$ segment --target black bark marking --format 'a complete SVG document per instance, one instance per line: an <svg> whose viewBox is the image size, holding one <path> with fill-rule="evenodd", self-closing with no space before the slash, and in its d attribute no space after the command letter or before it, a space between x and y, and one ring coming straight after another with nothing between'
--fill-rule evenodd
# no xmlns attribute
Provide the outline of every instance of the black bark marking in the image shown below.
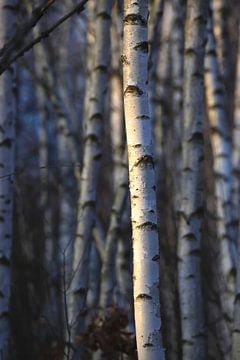
<svg viewBox="0 0 240 360"><path fill-rule="evenodd" d="M216 57L217 56L216 51L215 49L210 49L206 51L206 55L208 56L212 56Z"/></svg>
<svg viewBox="0 0 240 360"><path fill-rule="evenodd" d="M96 154L93 158L93 160L99 161L102 157L102 153L98 153L100 154Z"/></svg>
<svg viewBox="0 0 240 360"><path fill-rule="evenodd" d="M196 132L192 133L188 141L190 142L191 141L200 142L198 143L203 143L203 133L199 131L194 131Z"/></svg>
<svg viewBox="0 0 240 360"><path fill-rule="evenodd" d="M185 50L185 55L190 56L197 56L197 54L196 50L192 48L189 48Z"/></svg>
<svg viewBox="0 0 240 360"><path fill-rule="evenodd" d="M147 221L135 227L138 229L146 229L153 230L157 230L157 226L156 223L150 222L151 221Z"/></svg>
<svg viewBox="0 0 240 360"><path fill-rule="evenodd" d="M189 255L196 256L201 256L201 250L199 249L193 249L195 250L191 250L189 253Z"/></svg>
<svg viewBox="0 0 240 360"><path fill-rule="evenodd" d="M96 202L93 200L88 200L90 201L86 201L83 205L82 207L83 209L87 207L95 207Z"/></svg>
<svg viewBox="0 0 240 360"><path fill-rule="evenodd" d="M6 147L10 148L12 146L13 140L14 139L8 138L4 139L0 144L0 148L2 145L2 147Z"/></svg>
<svg viewBox="0 0 240 360"><path fill-rule="evenodd" d="M90 118L90 121L102 121L103 119L103 115L101 113L97 112L93 114L92 114Z"/></svg>
<svg viewBox="0 0 240 360"><path fill-rule="evenodd" d="M153 347L154 345L151 343L145 343L143 346L143 348Z"/></svg>
<svg viewBox="0 0 240 360"><path fill-rule="evenodd" d="M90 141L95 143L99 145L99 141L98 137L94 134L89 134L85 137L84 141L85 139L85 142Z"/></svg>
<svg viewBox="0 0 240 360"><path fill-rule="evenodd" d="M152 300L152 296L151 296L147 294L146 294L142 293L144 294L140 294L136 297L136 301L141 300Z"/></svg>
<svg viewBox="0 0 240 360"><path fill-rule="evenodd" d="M148 53L148 42L146 41L141 42L137 43L137 44L134 48L134 50L140 51L144 53Z"/></svg>
<svg viewBox="0 0 240 360"><path fill-rule="evenodd" d="M133 148L138 148L142 147L142 144L136 144L131 147Z"/></svg>
<svg viewBox="0 0 240 360"><path fill-rule="evenodd" d="M157 261L161 258L160 257L159 255L155 255L152 259L152 261Z"/></svg>
<svg viewBox="0 0 240 360"><path fill-rule="evenodd" d="M139 119L148 120L151 118L149 116L145 115L139 115L141 116L137 116L136 119Z"/></svg>
<svg viewBox="0 0 240 360"><path fill-rule="evenodd" d="M152 156L150 155L144 155L142 156L135 162L133 166L135 167L141 164L147 165L151 165L154 166L154 161Z"/></svg>
<svg viewBox="0 0 240 360"><path fill-rule="evenodd" d="M131 94L135 96L140 96L144 93L143 92L138 86L132 85L128 85L125 91L124 90L124 95L127 94Z"/></svg>
<svg viewBox="0 0 240 360"><path fill-rule="evenodd" d="M74 293L80 296L85 296L87 292L87 289L85 288L80 288L76 290L75 289Z"/></svg>
<svg viewBox="0 0 240 360"><path fill-rule="evenodd" d="M94 71L98 71L97 70L101 72L106 73L108 72L108 67L104 65L99 65L95 67L94 70Z"/></svg>
<svg viewBox="0 0 240 360"><path fill-rule="evenodd" d="M184 235L183 238L184 239L188 241L195 241L196 239L196 237L194 233L188 233Z"/></svg>
<svg viewBox="0 0 240 360"><path fill-rule="evenodd" d="M121 60L123 65L128 65L131 63L127 60L127 56L125 55L121 55Z"/></svg>
<svg viewBox="0 0 240 360"><path fill-rule="evenodd" d="M147 20L142 17L141 15L137 14L129 14L125 17L124 22L127 25L139 25L145 27L147 26Z"/></svg>
<svg viewBox="0 0 240 360"><path fill-rule="evenodd" d="M0 254L0 264L5 266L9 266L10 265L10 261L9 258L2 254Z"/></svg>
<svg viewBox="0 0 240 360"><path fill-rule="evenodd" d="M96 17L100 17L105 20L111 20L111 16L108 12L104 11L100 12L99 12Z"/></svg>

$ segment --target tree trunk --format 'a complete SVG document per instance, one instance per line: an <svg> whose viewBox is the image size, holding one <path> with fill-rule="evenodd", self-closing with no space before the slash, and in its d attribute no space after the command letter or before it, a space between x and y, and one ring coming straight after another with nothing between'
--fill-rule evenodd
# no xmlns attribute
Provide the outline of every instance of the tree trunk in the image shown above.
<svg viewBox="0 0 240 360"><path fill-rule="evenodd" d="M156 192L151 124L149 113L148 90L147 86L148 74L148 20L148 2L143 0L134 1L125 0L124 8L125 12L124 19L124 37L123 56L124 98L126 129L129 161L129 168L131 203L134 263L134 296L136 331L138 355L139 360L164 360L164 350L162 346L159 289L159 253L158 232L156 208Z"/></svg>
<svg viewBox="0 0 240 360"><path fill-rule="evenodd" d="M210 132L210 136L213 154L213 162L215 182L216 212L217 213L216 222L216 229L219 242L221 271L223 278L222 277L223 290L220 295L222 302L223 310L229 322L232 323L234 294L235 288L235 280L233 271L236 261L236 245L233 241L233 230L232 225L233 221L232 192L232 179L233 173L231 157L232 153L230 127L230 120L227 115L227 107L224 85L221 75L216 52L215 40L212 27L212 21L210 17L208 25L208 40L206 48L205 67L205 80L207 109L209 121Z"/></svg>
<svg viewBox="0 0 240 360"><path fill-rule="evenodd" d="M208 3L208 0L188 0L187 5L185 36L184 88L184 97L183 112L184 124L182 150L183 148L182 159L181 208L180 210L178 256L179 260L178 266L179 274L179 289L181 317L183 358L187 360L206 360L206 355L205 336L203 306L201 283L201 270L200 266L201 254L201 233L203 218L203 203L202 199L203 195L203 133L204 99L203 77L204 63L204 52L206 37L206 30Z"/></svg>
<svg viewBox="0 0 240 360"><path fill-rule="evenodd" d="M70 300L69 304L70 320L72 327L72 340L75 341L76 335L80 335L84 330L84 321L86 313L86 297L88 289L88 284L89 262L91 246L91 237L95 219L95 215L97 195L97 187L100 168L100 161L102 153L102 145L101 147L104 123L104 103L108 85L108 69L110 57L110 33L112 0L102 0L97 3L96 20L96 33L91 80L91 86L88 93L89 99L88 107L89 106L86 124L83 164L80 186L80 196L78 202L78 222L74 250L73 267L72 271L73 277L69 296Z"/></svg>
<svg viewBox="0 0 240 360"><path fill-rule="evenodd" d="M234 195L236 214L236 221L238 229L235 233L237 235L238 245L238 250L237 273L237 279L235 299L234 304L234 314L233 337L233 341L232 360L238 360L240 357L240 231L239 227L240 223L239 221L240 205L240 180L239 176L240 172L240 40L239 38L238 59L238 68L236 85L236 93L235 97L236 101L234 129L233 136L234 152L233 150L234 173Z"/></svg>
<svg viewBox="0 0 240 360"><path fill-rule="evenodd" d="M1 359L5 360L10 359L10 344L11 340L10 319L10 305L11 271L10 267L11 259L13 228L13 180L15 165L15 129L16 103L15 92L16 70L14 65L2 75L0 79L0 353ZM8 0L4 4L1 1L0 12L0 47L2 48L4 43L15 34L15 26L16 24L15 15L17 0Z"/></svg>

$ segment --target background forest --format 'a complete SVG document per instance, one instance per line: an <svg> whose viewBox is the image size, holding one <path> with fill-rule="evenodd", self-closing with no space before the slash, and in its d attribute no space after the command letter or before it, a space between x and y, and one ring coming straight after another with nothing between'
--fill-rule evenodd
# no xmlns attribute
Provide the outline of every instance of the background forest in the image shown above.
<svg viewBox="0 0 240 360"><path fill-rule="evenodd" d="M164 360L240 360L240 355L240 106L240 0L81 0L0 0L0 360L85 360Z"/></svg>

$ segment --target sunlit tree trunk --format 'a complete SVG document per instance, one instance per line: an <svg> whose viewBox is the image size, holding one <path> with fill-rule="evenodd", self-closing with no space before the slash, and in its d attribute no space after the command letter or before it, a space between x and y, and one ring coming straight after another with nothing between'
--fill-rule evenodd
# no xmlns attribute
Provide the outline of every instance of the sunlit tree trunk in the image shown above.
<svg viewBox="0 0 240 360"><path fill-rule="evenodd" d="M206 359L205 333L204 325L203 302L201 284L201 273L200 265L201 259L201 233L203 218L203 136L204 100L203 76L204 64L204 51L206 39L206 31L208 0L188 0L187 5L185 34L184 85L184 93L183 114L184 122L182 152L181 206L180 211L178 255L179 285L179 290L182 330L182 337L183 359L191 359L202 360Z"/></svg>
<svg viewBox="0 0 240 360"><path fill-rule="evenodd" d="M78 202L78 220L76 236L74 248L73 269L72 268L73 277L70 292L70 323L72 326L72 340L74 341L76 335L81 334L84 328L84 320L86 313L86 298L88 287L89 260L90 256L92 228L94 224L97 195L97 187L100 168L100 161L102 153L102 137L104 121L104 105L108 82L108 69L110 57L110 33L112 0L102 0L97 3L96 18L95 17L96 26L96 36L93 53L93 60L90 89L88 93L89 105L87 120L85 126L83 167L81 176L80 187L80 196Z"/></svg>
<svg viewBox="0 0 240 360"><path fill-rule="evenodd" d="M2 75L0 79L0 355L1 359L6 360L10 359L10 344L11 340L10 319L10 299L11 277L11 268L10 270L13 230L13 184L15 164L15 129L16 107L16 69L14 65ZM1 48L7 39L15 34L16 24L16 19L15 15L17 2L16 0L9 0L0 4L0 46Z"/></svg>
<svg viewBox="0 0 240 360"><path fill-rule="evenodd" d="M147 81L148 77L147 65L148 61L148 2L141 0L136 1L124 0L124 39L123 54L124 100L127 140L129 160L129 169L131 200L131 208L134 263L134 297L136 332L138 355L138 360L159 360L164 359L164 351L162 347L159 290L159 250L156 208L156 189L155 180L151 123L149 111Z"/></svg>

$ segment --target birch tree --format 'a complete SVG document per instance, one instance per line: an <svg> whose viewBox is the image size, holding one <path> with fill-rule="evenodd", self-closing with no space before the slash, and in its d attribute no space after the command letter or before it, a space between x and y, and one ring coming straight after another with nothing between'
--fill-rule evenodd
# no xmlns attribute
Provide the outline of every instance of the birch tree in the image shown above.
<svg viewBox="0 0 240 360"><path fill-rule="evenodd" d="M154 165L151 123L149 113L148 92L147 85L148 75L147 70L148 54L148 2L141 0L136 1L124 0L124 31L123 54L124 102L129 164L129 170L131 201L131 208L134 266L134 300L136 333L138 356L139 360L155 360L164 359L164 350L162 346L159 292L159 250L157 226L156 201L156 188L154 176Z"/></svg>
<svg viewBox="0 0 240 360"><path fill-rule="evenodd" d="M236 218L235 220L238 226L238 231L236 231L237 234L238 246L237 276L236 291L234 305L234 313L233 338L232 359L235 360L239 359L240 355L240 236L239 225L240 225L238 217L239 217L240 205L240 182L239 178L240 170L240 111L240 42L239 40L238 59L237 79L236 86L236 96L234 130L233 136L234 144L233 158L235 174L234 181L234 196L236 212Z"/></svg>
<svg viewBox="0 0 240 360"><path fill-rule="evenodd" d="M80 196L78 202L78 220L76 236L74 247L73 270L73 278L70 291L69 307L70 324L72 324L72 335L73 341L77 334L81 334L84 329L84 325L86 298L88 287L88 270L91 246L91 241L92 229L94 224L97 195L97 187L100 168L100 161L102 153L101 138L103 133L104 119L104 102L107 91L108 79L108 68L110 57L110 33L112 0L102 0L97 3L96 15L95 19L96 23L96 36L94 48L91 78L91 83L89 91L89 106L85 132L83 166L80 185Z"/></svg>
<svg viewBox="0 0 240 360"><path fill-rule="evenodd" d="M0 78L0 353L3 360L10 359L10 344L11 340L10 321L10 299L11 277L11 271L10 267L13 232L13 188L15 141L16 93L16 69L14 65ZM15 12L15 8L17 4L17 0L9 0L4 3L0 3L0 48L12 36L15 34L16 25Z"/></svg>
<svg viewBox="0 0 240 360"><path fill-rule="evenodd" d="M232 238L233 234L232 228L233 214L232 202L231 198L232 194L232 179L233 173L231 156L232 158L230 123L227 113L227 107L224 85L221 75L216 52L215 40L212 27L212 22L210 17L208 25L208 40L206 48L205 69L205 76L206 98L207 108L210 130L210 136L213 152L213 160L215 180L216 209L217 215L216 225L219 242L221 270L224 279L223 281L225 289L223 287L220 296L225 299L222 304L228 319L232 319L233 305L233 300L235 288L235 283L233 274L234 264L236 261L236 254L235 245Z"/></svg>
<svg viewBox="0 0 240 360"><path fill-rule="evenodd" d="M178 255L179 261L178 272L179 270L179 292L181 316L183 359L206 359L206 348L205 344L203 304L200 269L201 251L201 232L203 217L203 169L202 165L203 161L203 127L204 105L203 73L204 67L204 50L206 38L206 29L208 2L207 0L202 1L188 0L187 5L185 34L184 67L184 93L183 114L184 122L182 150L181 206L180 210Z"/></svg>

